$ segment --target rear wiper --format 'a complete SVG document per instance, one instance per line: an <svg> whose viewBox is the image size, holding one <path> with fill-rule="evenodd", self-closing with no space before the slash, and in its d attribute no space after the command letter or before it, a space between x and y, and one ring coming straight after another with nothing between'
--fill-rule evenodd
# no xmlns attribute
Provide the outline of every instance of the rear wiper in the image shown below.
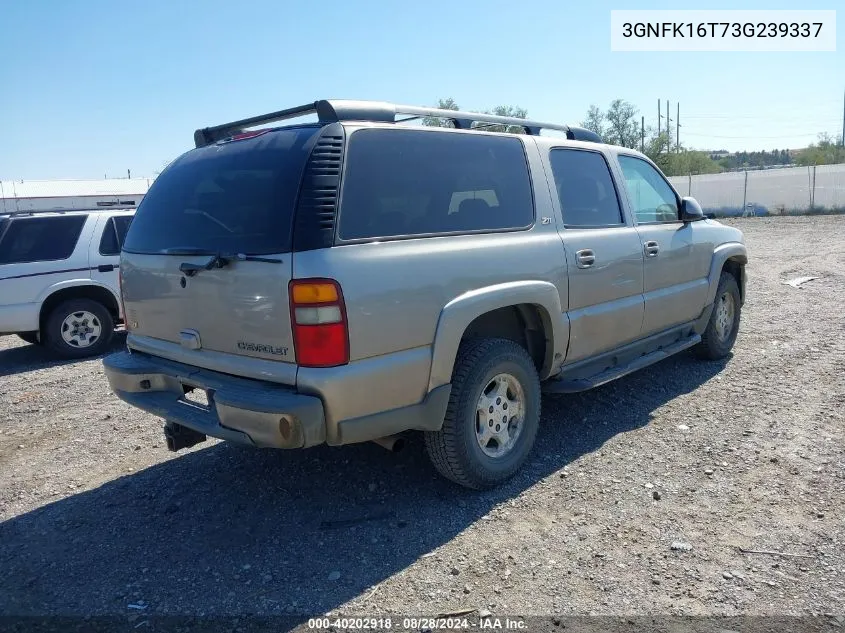
<svg viewBox="0 0 845 633"><path fill-rule="evenodd" d="M191 277L201 270L210 270L223 268L229 265L233 261L252 261L268 263L281 264L282 260L278 259L240 253L234 254L223 254L217 253L212 255L208 262L204 264L197 264L186 262L180 264L179 270L187 276Z"/></svg>

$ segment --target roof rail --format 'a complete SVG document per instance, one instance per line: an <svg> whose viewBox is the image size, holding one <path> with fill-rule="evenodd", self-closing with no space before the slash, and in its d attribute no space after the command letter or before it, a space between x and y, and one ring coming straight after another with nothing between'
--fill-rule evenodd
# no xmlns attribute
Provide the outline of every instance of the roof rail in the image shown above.
<svg viewBox="0 0 845 633"><path fill-rule="evenodd" d="M522 128L527 135L539 135L542 129L563 131L568 139L602 143L601 137L590 130L563 124L541 123L533 120L480 113L393 104L387 102L352 100L319 100L312 103L196 130L194 134L195 147L202 147L239 134L248 128L317 113L319 123L326 124L342 121L401 122L427 117L432 117L450 120L457 129L473 129L473 123L486 123L490 125L506 125ZM407 115L397 121L397 115Z"/></svg>

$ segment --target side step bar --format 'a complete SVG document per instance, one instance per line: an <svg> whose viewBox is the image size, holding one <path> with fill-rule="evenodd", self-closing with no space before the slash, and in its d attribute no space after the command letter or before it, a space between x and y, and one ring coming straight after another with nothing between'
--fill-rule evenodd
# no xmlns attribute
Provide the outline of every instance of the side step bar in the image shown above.
<svg viewBox="0 0 845 633"><path fill-rule="evenodd" d="M577 393L595 388L658 362L699 343L701 339L700 334L695 334L690 337L665 347L641 356L626 364L607 369L593 376L585 378L569 378L564 377L547 381L542 384L542 393L556 394Z"/></svg>

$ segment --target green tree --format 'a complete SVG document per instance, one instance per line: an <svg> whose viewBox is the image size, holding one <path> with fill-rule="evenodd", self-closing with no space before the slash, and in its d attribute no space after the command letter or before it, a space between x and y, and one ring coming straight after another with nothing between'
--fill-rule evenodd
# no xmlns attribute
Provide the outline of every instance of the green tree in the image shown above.
<svg viewBox="0 0 845 633"><path fill-rule="evenodd" d="M485 114L491 114L499 116L521 119L527 119L527 110L518 106L497 106L491 111L485 111ZM519 133L524 133L524 128L520 126L513 126L484 123L480 123L475 126L488 131Z"/></svg>
<svg viewBox="0 0 845 633"><path fill-rule="evenodd" d="M653 128L649 128L644 150L644 153L667 175L675 175L671 173L671 161L668 149L671 142L671 135L665 131L662 131L658 134Z"/></svg>
<svg viewBox="0 0 845 633"><path fill-rule="evenodd" d="M667 154L669 165L667 175L703 174L718 173L724 169L705 152L689 150L682 150L684 151Z"/></svg>
<svg viewBox="0 0 845 633"><path fill-rule="evenodd" d="M481 113L486 114L491 114L499 116L523 119L527 118L527 110L518 106L500 105L490 110L486 110ZM523 133L525 129L520 126L514 126L476 122L473 127L487 131L495 131L517 133ZM451 122L438 117L426 116L422 121L424 125L442 127L454 127ZM445 99L439 99L436 107L443 110L451 110L456 111L461 109L453 98L450 97Z"/></svg>
<svg viewBox="0 0 845 633"><path fill-rule="evenodd" d="M641 131L639 122L636 120L638 111L634 105L622 99L616 99L611 102L610 106L604 116L607 125L603 139L608 143L633 149L639 148L641 143Z"/></svg>
<svg viewBox="0 0 845 633"><path fill-rule="evenodd" d="M442 127L453 127L453 125L448 121L438 117L428 116L423 118L422 124L427 126ZM451 110L455 111L460 110L460 108L456 101L451 97L438 100L437 108L443 110Z"/></svg>
<svg viewBox="0 0 845 633"><path fill-rule="evenodd" d="M638 110L633 104L621 99L614 99L607 110L603 111L595 105L590 105L585 119L580 122L581 126L598 134L607 143L640 150L641 142L641 126L637 118Z"/></svg>
<svg viewBox="0 0 845 633"><path fill-rule="evenodd" d="M603 138L605 135L605 115L603 111L595 105L591 105L588 110L586 118L580 122L580 126L586 129L594 132Z"/></svg>
<svg viewBox="0 0 845 633"><path fill-rule="evenodd" d="M674 127L670 126L659 131L650 126L643 132L637 109L633 104L622 99L614 99L606 112L592 104L580 126L598 133L608 143L638 150L642 148L645 154L668 176L681 175L692 173L718 173L724 168L705 152L693 151L677 146L677 139ZM641 143L645 131L645 144Z"/></svg>
<svg viewBox="0 0 845 633"><path fill-rule="evenodd" d="M797 155L795 162L799 165L818 165L842 163L845 162L845 147L837 143L834 136L826 132L819 134L817 143L811 144Z"/></svg>

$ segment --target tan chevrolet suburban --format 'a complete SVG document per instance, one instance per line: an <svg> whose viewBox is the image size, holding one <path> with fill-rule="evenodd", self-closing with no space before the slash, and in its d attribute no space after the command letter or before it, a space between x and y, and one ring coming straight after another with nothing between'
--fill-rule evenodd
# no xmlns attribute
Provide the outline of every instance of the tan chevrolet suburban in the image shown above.
<svg viewBox="0 0 845 633"><path fill-rule="evenodd" d="M472 489L495 486L511 477L527 460L538 429L542 392L567 393L590 389L689 348L707 360L726 357L735 342L745 295L746 250L741 232L705 217L694 199L680 197L653 163L636 151L608 145L588 130L519 119L376 102L331 100L195 131L195 147L176 160L158 177L139 206L124 243L119 266L128 348L103 360L111 387L121 399L164 419L168 446L175 451L212 437L259 447L294 448L372 441L394 447L403 433L420 430L437 471ZM300 116L316 122L289 123ZM441 126L418 125L436 119Z"/></svg>

